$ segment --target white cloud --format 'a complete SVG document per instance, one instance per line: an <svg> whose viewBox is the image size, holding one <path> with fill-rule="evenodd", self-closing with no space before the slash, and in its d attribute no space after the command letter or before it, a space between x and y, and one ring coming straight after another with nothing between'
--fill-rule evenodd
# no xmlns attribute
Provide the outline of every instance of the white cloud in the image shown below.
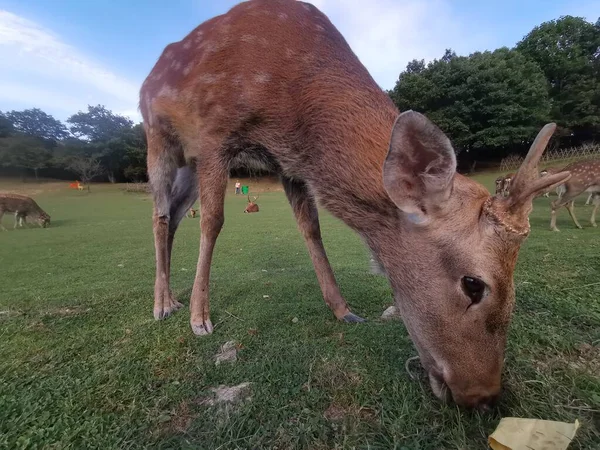
<svg viewBox="0 0 600 450"><path fill-rule="evenodd" d="M448 2L441 0L308 0L325 13L343 35L359 58L382 88L389 89L393 87L400 73L411 59L424 59L428 61L442 56L446 48L451 48L460 54L466 54L479 49L485 49L489 44L487 36L474 34L453 12Z"/></svg>
<svg viewBox="0 0 600 450"><path fill-rule="evenodd" d="M40 107L62 119L80 110L85 110L88 104L103 104L116 112L127 113L133 120L141 120L136 110L139 85L123 78L98 64L71 45L63 41L59 36L36 23L7 11L0 10L0 87L0 104L4 109L17 108Z"/></svg>

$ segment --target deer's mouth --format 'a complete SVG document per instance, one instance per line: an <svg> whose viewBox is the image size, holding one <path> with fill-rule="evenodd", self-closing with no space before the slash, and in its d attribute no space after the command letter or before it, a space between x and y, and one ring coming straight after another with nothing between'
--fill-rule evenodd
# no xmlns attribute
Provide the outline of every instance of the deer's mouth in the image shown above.
<svg viewBox="0 0 600 450"><path fill-rule="evenodd" d="M447 403L452 400L452 395L450 390L448 386L445 382L442 375L437 370L433 369L428 371L430 385L435 396L442 402Z"/></svg>

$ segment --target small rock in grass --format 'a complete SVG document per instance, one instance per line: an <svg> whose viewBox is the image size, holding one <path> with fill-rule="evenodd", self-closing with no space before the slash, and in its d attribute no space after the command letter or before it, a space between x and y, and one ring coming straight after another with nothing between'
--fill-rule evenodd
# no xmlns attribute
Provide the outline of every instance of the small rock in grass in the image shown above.
<svg viewBox="0 0 600 450"><path fill-rule="evenodd" d="M392 320L402 318L398 309L395 305L391 305L393 306L388 307L383 313L381 317L382 320Z"/></svg>
<svg viewBox="0 0 600 450"><path fill-rule="evenodd" d="M237 349L235 341L229 341L222 345L219 353L215 357L215 365L218 365L223 362L235 362L237 359Z"/></svg>
<svg viewBox="0 0 600 450"><path fill-rule="evenodd" d="M225 403L229 403L231 404L250 399L248 391L251 384L250 382L245 382L235 386L229 386L221 385L216 388L211 388L211 395L199 402L199 404L212 405Z"/></svg>

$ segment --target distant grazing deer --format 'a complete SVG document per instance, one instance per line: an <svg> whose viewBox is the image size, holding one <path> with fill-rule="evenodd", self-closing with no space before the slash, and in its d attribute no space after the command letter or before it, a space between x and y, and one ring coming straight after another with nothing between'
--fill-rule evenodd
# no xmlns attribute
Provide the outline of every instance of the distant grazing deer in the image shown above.
<svg viewBox="0 0 600 450"><path fill-rule="evenodd" d="M253 200L250 200L250 196L248 194L248 203L244 211L244 213L250 213L259 212L259 207L256 203L257 199L258 201L259 196L253 197Z"/></svg>
<svg viewBox="0 0 600 450"><path fill-rule="evenodd" d="M191 218L195 218L197 214L198 210L196 209L190 208L188 211L187 216Z"/></svg>
<svg viewBox="0 0 600 450"><path fill-rule="evenodd" d="M594 206L590 220L592 226L596 227L595 215L600 204L600 159L595 160L579 161L566 166L562 171L568 171L573 175L565 183L560 186L561 191L558 198L551 203L551 221L550 228L554 231L559 231L556 224L557 209L562 206L566 207L576 227L582 229L574 213L574 201L577 196L585 192L589 192L592 197L592 201Z"/></svg>
<svg viewBox="0 0 600 450"><path fill-rule="evenodd" d="M515 173L510 173L504 176L499 176L495 181L495 191L496 195L508 196L509 192L510 184Z"/></svg>
<svg viewBox="0 0 600 450"><path fill-rule="evenodd" d="M508 197L491 196L482 185L457 173L455 152L445 134L422 114L413 111L399 112L387 94L377 84L327 17L311 4L293 0L252 0L233 7L229 12L203 23L180 41L167 46L140 90L140 108L148 141L148 172L154 200L153 223L157 264L154 293L154 318L163 319L181 306L170 290L170 264L174 235L185 212L200 196L200 254L190 302L192 331L199 336L214 332L209 312L209 279L213 248L224 222L224 202L230 170L244 167L278 172L309 252L325 302L341 322L364 322L362 318L352 313L337 284L322 242L316 202L359 233L389 280L399 312L415 344L435 395L445 399L450 395L460 405L485 407L499 394L507 330L515 299L513 275L520 245L530 232L528 217L536 194L566 181L571 174L565 172L540 178L536 166L556 126L550 123L542 129L513 180Z"/></svg>
<svg viewBox="0 0 600 450"><path fill-rule="evenodd" d="M2 218L5 212L15 213L15 220L14 229L18 226L22 227L28 216L33 220L37 221L40 226L44 228L50 225L50 217L45 211L44 212L34 200L27 196L9 193L0 193L0 230L5 230L1 223Z"/></svg>

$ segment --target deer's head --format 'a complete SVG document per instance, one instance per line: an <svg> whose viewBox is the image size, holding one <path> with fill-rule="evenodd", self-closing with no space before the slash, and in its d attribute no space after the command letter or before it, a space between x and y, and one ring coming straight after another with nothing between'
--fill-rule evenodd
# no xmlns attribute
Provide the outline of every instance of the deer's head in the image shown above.
<svg viewBox="0 0 600 450"><path fill-rule="evenodd" d="M48 214L44 213L38 217L38 223L41 227L45 228L49 226L50 224L50 217Z"/></svg>
<svg viewBox="0 0 600 450"><path fill-rule="evenodd" d="M259 207L256 203L257 199L258 201L259 196L253 197L253 200L250 200L250 196L248 194L248 203L244 211L244 213L250 213L259 212Z"/></svg>
<svg viewBox="0 0 600 450"><path fill-rule="evenodd" d="M389 230L385 242L379 242L378 257L392 285L397 306L419 353L422 364L427 371L433 391L440 398L449 399L450 395L458 404L466 406L485 406L500 393L506 336L515 298L513 275L520 245L529 233L529 214L532 208L532 199L541 192L565 182L570 176L569 171L539 177L537 164L555 128L555 124L548 124L540 131L522 165L512 180L509 196L491 196L483 186L456 173L455 153L448 139L439 128L419 113L408 111L399 116L394 126L383 172L383 182L385 190L398 209L398 219L402 230Z"/></svg>

